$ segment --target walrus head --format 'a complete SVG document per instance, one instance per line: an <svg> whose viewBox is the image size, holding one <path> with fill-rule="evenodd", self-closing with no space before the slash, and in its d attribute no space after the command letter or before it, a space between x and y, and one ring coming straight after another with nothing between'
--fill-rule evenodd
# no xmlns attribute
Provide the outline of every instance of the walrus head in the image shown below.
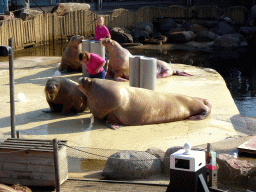
<svg viewBox="0 0 256 192"><path fill-rule="evenodd" d="M113 40L112 40L109 38L102 38L101 40L101 44L104 46L109 46L107 45L113 44Z"/></svg>
<svg viewBox="0 0 256 192"><path fill-rule="evenodd" d="M84 38L84 36L79 35L75 35L71 37L70 42L71 43L75 45L77 45L81 43L82 43L82 41Z"/></svg>
<svg viewBox="0 0 256 192"><path fill-rule="evenodd" d="M45 93L47 97L51 100L54 100L56 97L61 87L61 86L58 80L57 81L57 77L55 77L50 79L46 82L45 89Z"/></svg>
<svg viewBox="0 0 256 192"><path fill-rule="evenodd" d="M80 78L79 78L78 82L79 84L78 89L82 92L87 96L87 92L90 90L92 79L87 77L82 77Z"/></svg>

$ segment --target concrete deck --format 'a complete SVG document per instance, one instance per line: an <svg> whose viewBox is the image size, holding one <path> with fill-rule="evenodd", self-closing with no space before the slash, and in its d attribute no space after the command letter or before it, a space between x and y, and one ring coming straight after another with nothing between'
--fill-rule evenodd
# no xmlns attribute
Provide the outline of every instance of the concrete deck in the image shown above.
<svg viewBox="0 0 256 192"><path fill-rule="evenodd" d="M134 150L145 150L152 147L160 148L164 151L172 146L182 145L186 142L190 142L194 146L200 145L206 148L206 143L212 143L214 149L221 151L229 150L235 148L247 140L249 135L255 134L256 122L255 118L244 117L240 116L239 112L223 79L215 70L209 69L203 69L192 66L180 64L171 64L174 68L185 71L193 75L192 77L174 76L157 80L156 91L177 93L187 95L204 98L208 99L212 104L212 113L207 119L198 121L181 121L162 124L138 126L126 126L118 130L110 130L104 123L95 119L91 127L92 114L88 113L82 113L76 116L70 117L65 117L60 114L48 114L41 112L49 108L44 95L44 87L48 78L53 76L57 69L57 65L60 61L61 57L23 57L14 60L15 98L16 130L20 132L21 138L46 139L50 139L57 138L61 140L68 140L68 145L74 146L124 150L125 149ZM0 62L0 95L1 99L0 112L0 142L10 137L10 112L9 89L9 79L8 62ZM62 184L63 191L101 191L100 185L109 191L144 191L148 191L148 186L142 185L127 185L94 183L93 185L90 181L75 181L69 180ZM167 185L169 181L168 178L157 177L148 180L132 181L137 182ZM87 177L85 173L69 173L69 178L82 179ZM81 75L81 73L64 75L65 77L76 81ZM21 91L26 97L25 101L17 101L17 96ZM160 187L152 186L152 191L166 191L166 186ZM96 173L94 178L89 177L96 180L101 178L100 173ZM128 86L129 82L123 82Z"/></svg>
<svg viewBox="0 0 256 192"><path fill-rule="evenodd" d="M71 117L65 117L60 114L46 114L41 111L49 108L44 95L44 88L47 78L51 77L57 69L56 64L60 61L60 57L27 57L15 59L14 64L16 69L14 73L15 79L15 98L20 91L26 95L26 102L15 102L16 106L16 130L21 132L22 138L47 139L59 138L58 139L68 140L68 144L73 146L90 147L110 149L118 149L145 150L151 147L156 147L165 150L172 146L178 145L182 145L186 142L190 142L193 146L220 141L226 138L238 135L245 135L252 134L256 127L254 118L241 117L228 89L222 77L215 70L209 69L201 69L196 67L179 64L171 64L174 68L186 71L194 76L189 77L179 76L174 76L157 80L156 91L177 93L197 97L206 98L213 104L212 112L209 118L199 121L182 121L155 125L133 126L127 126L115 131L108 128L104 123L96 119L92 127L90 125L92 118L91 113L83 113L77 116ZM1 90L0 133L2 140L10 136L10 122L9 83L9 74L8 70L1 70L0 84ZM76 81L82 75L78 73L65 75L66 77ZM2 62L0 66L7 66L7 62ZM128 81L123 83L129 85ZM33 68L24 68L29 66Z"/></svg>

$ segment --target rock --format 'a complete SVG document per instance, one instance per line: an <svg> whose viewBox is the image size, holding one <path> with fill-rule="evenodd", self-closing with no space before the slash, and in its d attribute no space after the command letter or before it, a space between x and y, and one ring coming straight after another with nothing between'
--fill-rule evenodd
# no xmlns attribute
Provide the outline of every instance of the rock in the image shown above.
<svg viewBox="0 0 256 192"><path fill-rule="evenodd" d="M211 33L212 32L218 35L224 35L229 34L236 33L236 29L235 26L234 26L229 23L225 21L222 21L218 23L215 27L211 29Z"/></svg>
<svg viewBox="0 0 256 192"><path fill-rule="evenodd" d="M224 35L229 34L236 33L236 30L235 26L232 25L224 21L223 21L219 23L215 26L215 27L211 29L211 33L212 32L218 35Z"/></svg>
<svg viewBox="0 0 256 192"><path fill-rule="evenodd" d="M157 37L153 37L146 39L141 42L144 44L163 44L167 42L167 37L165 36L159 36Z"/></svg>
<svg viewBox="0 0 256 192"><path fill-rule="evenodd" d="M220 22L218 21L211 21L203 20L200 24L205 27L209 29L213 28Z"/></svg>
<svg viewBox="0 0 256 192"><path fill-rule="evenodd" d="M23 20L30 20L36 17L38 15L43 13L41 12L36 10L30 9L27 9L23 10L20 14L20 18Z"/></svg>
<svg viewBox="0 0 256 192"><path fill-rule="evenodd" d="M62 16L68 13L69 12L77 10L89 10L90 8L90 4L84 3L57 3L53 8L51 11L51 13L56 13L58 16Z"/></svg>
<svg viewBox="0 0 256 192"><path fill-rule="evenodd" d="M137 23L133 25L133 29L140 29L141 31L145 31L149 34L150 34L154 31L154 27L152 23L150 22L143 22L141 23Z"/></svg>
<svg viewBox="0 0 256 192"><path fill-rule="evenodd" d="M197 33L195 38L194 40L198 42L208 42L216 40L219 36L214 33L213 33L209 31L203 31L198 33Z"/></svg>
<svg viewBox="0 0 256 192"><path fill-rule="evenodd" d="M256 176L252 177L249 177L248 182L248 189L254 191L256 191Z"/></svg>
<svg viewBox="0 0 256 192"><path fill-rule="evenodd" d="M234 49L240 47L240 44L241 40L239 36L234 34L227 34L229 35L220 36L215 40L213 44L213 48L218 49Z"/></svg>
<svg viewBox="0 0 256 192"><path fill-rule="evenodd" d="M256 41L256 30L254 30L250 35L247 40L248 45L248 49L254 50L255 49Z"/></svg>
<svg viewBox="0 0 256 192"><path fill-rule="evenodd" d="M250 174L253 174L250 172L254 166L253 164L248 161L242 160L235 158L231 155L227 154L219 154L217 157L217 164L219 165L218 176L218 182L222 183L223 184L233 186L245 188L248 188L248 179Z"/></svg>
<svg viewBox="0 0 256 192"><path fill-rule="evenodd" d="M122 29L118 27L115 27L110 30L111 38L121 44L122 43L133 43L133 37L129 34L124 32L124 30L122 30Z"/></svg>
<svg viewBox="0 0 256 192"><path fill-rule="evenodd" d="M168 33L177 32L186 31L182 28L174 28L170 29L167 33L168 35Z"/></svg>
<svg viewBox="0 0 256 192"><path fill-rule="evenodd" d="M120 151L110 156L107 161L104 169L102 175L108 179L123 179L127 180L134 179L138 179L147 178L154 175L160 174L161 170L161 161L153 155L150 154L146 152L138 151ZM121 159L122 154L125 154L130 159Z"/></svg>
<svg viewBox="0 0 256 192"><path fill-rule="evenodd" d="M171 18L168 18L164 19L164 20L160 22L160 31L162 32L166 32L171 29L176 28L177 28L177 24L175 20Z"/></svg>
<svg viewBox="0 0 256 192"><path fill-rule="evenodd" d="M150 148L145 151L146 152L150 154L153 155L160 160L163 161L165 153L164 151L158 148Z"/></svg>
<svg viewBox="0 0 256 192"><path fill-rule="evenodd" d="M247 22L245 23L249 26L255 26L256 12L256 5L252 6L252 8L250 10L249 16Z"/></svg>
<svg viewBox="0 0 256 192"><path fill-rule="evenodd" d="M146 39L149 38L149 33L146 33L148 32L141 30L143 29L136 28L132 31L132 35L134 42L141 42Z"/></svg>
<svg viewBox="0 0 256 192"><path fill-rule="evenodd" d="M168 42L171 43L183 43L193 40L193 39L195 36L195 34L191 31L184 31L180 32L173 32L166 35L168 38Z"/></svg>
<svg viewBox="0 0 256 192"><path fill-rule="evenodd" d="M192 24L188 27L187 31L191 31L195 33L202 32L202 31L206 31L207 29L201 25L197 24Z"/></svg>
<svg viewBox="0 0 256 192"><path fill-rule="evenodd" d="M239 28L239 33L244 36L246 37L250 36L253 32L255 29L256 31L256 27L250 27L244 26Z"/></svg>
<svg viewBox="0 0 256 192"><path fill-rule="evenodd" d="M165 152L163 150L156 148L150 148L146 150L146 152L152 155L153 155L161 161L161 172L164 172L164 168L163 164Z"/></svg>
<svg viewBox="0 0 256 192"><path fill-rule="evenodd" d="M170 155L176 152L181 149L183 149L183 146L175 146L173 147L172 147L168 149L167 150L165 153L163 163L163 169L164 167L163 173L167 176L171 175L170 174ZM197 147L192 147L191 150L194 150L203 151L204 149Z"/></svg>

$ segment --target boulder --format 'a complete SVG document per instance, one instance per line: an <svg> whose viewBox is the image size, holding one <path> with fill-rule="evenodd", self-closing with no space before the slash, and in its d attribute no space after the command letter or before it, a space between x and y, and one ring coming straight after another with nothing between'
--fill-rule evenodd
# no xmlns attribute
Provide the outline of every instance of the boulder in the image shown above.
<svg viewBox="0 0 256 192"><path fill-rule="evenodd" d="M191 41L194 39L195 35L192 31L183 31L179 32L175 32L169 33L166 35L168 38L168 42L171 43L183 43Z"/></svg>
<svg viewBox="0 0 256 192"><path fill-rule="evenodd" d="M209 29L213 28L220 22L218 21L212 21L204 20L200 22L201 25Z"/></svg>
<svg viewBox="0 0 256 192"><path fill-rule="evenodd" d="M148 33L145 31L141 29L137 28L136 28L132 31L132 35L134 42L141 42L146 39L149 38L149 33Z"/></svg>
<svg viewBox="0 0 256 192"><path fill-rule="evenodd" d="M256 191L256 176L252 176L254 177L249 177L248 182L248 189L252 191Z"/></svg>
<svg viewBox="0 0 256 192"><path fill-rule="evenodd" d="M256 27L253 27L243 26L239 28L239 33L244 36L247 37L248 37L252 34L255 29L256 31Z"/></svg>
<svg viewBox="0 0 256 192"><path fill-rule="evenodd" d="M240 160L236 158L235 159L232 155L226 154L219 154L217 157L217 164L219 165L218 176L218 182L219 182L226 185L233 186L237 187L248 188L248 180L254 169L254 165L248 161L244 160Z"/></svg>
<svg viewBox="0 0 256 192"><path fill-rule="evenodd" d="M209 31L203 31L198 33L197 33L195 38L194 40L198 42L208 42L216 40L219 36L214 33L213 33Z"/></svg>
<svg viewBox="0 0 256 192"><path fill-rule="evenodd" d="M40 11L35 10L31 9L26 9L24 10L20 13L20 18L23 20L30 20L36 17L38 15L43 13Z"/></svg>
<svg viewBox="0 0 256 192"><path fill-rule="evenodd" d="M120 151L110 156L107 161L103 171L102 175L108 179L123 179L127 180L134 179L138 179L147 178L151 176L160 174L161 172L161 162L158 158L151 154L146 152L140 151L134 151L128 150L126 151ZM125 156L126 159L120 157Z"/></svg>
<svg viewBox="0 0 256 192"><path fill-rule="evenodd" d="M192 24L188 27L186 28L188 28L187 31L191 31L195 33L202 32L202 31L206 31L209 30L201 25L197 24Z"/></svg>
<svg viewBox="0 0 256 192"><path fill-rule="evenodd" d="M110 30L111 38L121 44L124 43L133 43L133 37L129 34L124 32L124 30L118 27L115 27Z"/></svg>
<svg viewBox="0 0 256 192"><path fill-rule="evenodd" d="M163 163L165 152L162 150L158 148L150 148L146 150L146 152L152 155L153 155L161 161L161 171L163 172L164 170Z"/></svg>
<svg viewBox="0 0 256 192"><path fill-rule="evenodd" d="M171 18L167 18L165 19L162 21L161 21L159 25L161 33L162 32L166 32L170 30L170 29L177 28L177 24L175 20Z"/></svg>
<svg viewBox="0 0 256 192"><path fill-rule="evenodd" d="M254 50L255 49L256 41L256 30L254 30L249 36L247 39L248 47L249 49Z"/></svg>
<svg viewBox="0 0 256 192"><path fill-rule="evenodd" d="M215 27L211 29L211 33L212 32L218 35L224 35L229 34L236 33L236 27L224 21L220 22L215 26Z"/></svg>
<svg viewBox="0 0 256 192"><path fill-rule="evenodd" d="M256 12L256 5L255 5L251 7L248 19L246 23L248 26L255 26Z"/></svg>
<svg viewBox="0 0 256 192"><path fill-rule="evenodd" d="M176 32L186 31L182 28L173 28L169 30L168 30L167 34L169 33Z"/></svg>
<svg viewBox="0 0 256 192"><path fill-rule="evenodd" d="M141 31L145 31L149 34L151 34L154 30L154 25L150 22L140 22L142 23L137 23L132 26L133 29L140 29Z"/></svg>
<svg viewBox="0 0 256 192"><path fill-rule="evenodd" d="M145 151L146 152L150 154L153 155L160 160L163 161L165 153L164 151L158 148L150 148Z"/></svg>
<svg viewBox="0 0 256 192"><path fill-rule="evenodd" d="M172 147L168 149L167 150L165 153L163 163L163 172L166 176L170 176L170 155L178 151L179 150L185 148L182 146L176 146ZM203 151L205 149L197 147L192 147L191 150Z"/></svg>
<svg viewBox="0 0 256 192"><path fill-rule="evenodd" d="M163 44L167 42L167 37L165 36L155 36L157 37L153 37L143 40L142 43L145 44Z"/></svg>
<svg viewBox="0 0 256 192"><path fill-rule="evenodd" d="M234 49L240 47L241 39L241 37L239 35L235 34L230 34L226 35L220 36L214 41L213 46L213 48L218 49Z"/></svg>

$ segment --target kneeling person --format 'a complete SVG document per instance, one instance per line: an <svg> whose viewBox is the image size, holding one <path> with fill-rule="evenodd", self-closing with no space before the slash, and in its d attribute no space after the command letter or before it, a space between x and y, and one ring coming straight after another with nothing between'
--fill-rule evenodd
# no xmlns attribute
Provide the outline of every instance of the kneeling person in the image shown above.
<svg viewBox="0 0 256 192"><path fill-rule="evenodd" d="M90 74L90 78L98 78L105 79L106 72L105 72L104 68L103 68L106 62L103 58L96 54L87 52L84 52L79 54L79 61L80 61L84 62L86 67L86 71Z"/></svg>

